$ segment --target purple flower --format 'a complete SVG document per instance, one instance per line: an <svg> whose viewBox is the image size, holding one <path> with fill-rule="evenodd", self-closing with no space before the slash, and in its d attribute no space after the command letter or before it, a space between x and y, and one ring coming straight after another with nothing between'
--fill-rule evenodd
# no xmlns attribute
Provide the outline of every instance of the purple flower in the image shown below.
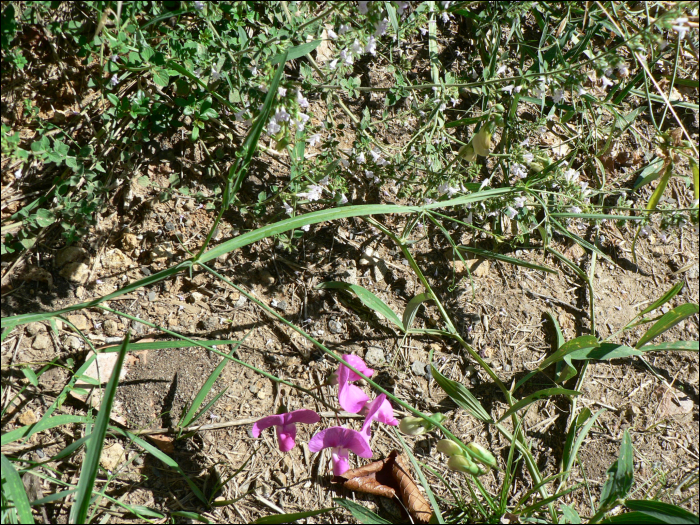
<svg viewBox="0 0 700 525"><path fill-rule="evenodd" d="M332 452L333 469L334 475L339 476L343 474L349 469L348 458L348 452L351 451L363 458L371 458L373 453L363 434L357 431L343 427L331 427L321 431L312 437L308 444L310 452L317 452L326 448L332 448Z"/></svg>
<svg viewBox="0 0 700 525"><path fill-rule="evenodd" d="M265 417L259 420L253 425L252 432L253 437L257 438L264 429L275 425L280 451L285 452L289 451L295 446L296 428L295 423L304 423L311 424L320 422L320 417L315 411L307 409L302 409Z"/></svg>
<svg viewBox="0 0 700 525"><path fill-rule="evenodd" d="M338 371L338 382L339 388L338 397L339 403L344 410L353 413L359 413L370 398L357 386L350 384L350 373L358 378L360 377L345 366L341 365Z"/></svg>
<svg viewBox="0 0 700 525"><path fill-rule="evenodd" d="M385 394L381 394L367 406L367 412L365 420L362 427L361 431L369 445L371 423L375 420L387 424L395 426L399 424L398 420L396 420L393 413L393 409Z"/></svg>

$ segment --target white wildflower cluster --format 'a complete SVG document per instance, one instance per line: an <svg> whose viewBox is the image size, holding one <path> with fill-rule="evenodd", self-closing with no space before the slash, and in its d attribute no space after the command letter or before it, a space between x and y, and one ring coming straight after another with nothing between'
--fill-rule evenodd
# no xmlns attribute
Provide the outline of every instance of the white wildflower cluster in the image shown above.
<svg viewBox="0 0 700 525"><path fill-rule="evenodd" d="M521 197L516 197L514 200L514 204L516 208L520 209L523 208L526 202L527 198L524 196L519 196Z"/></svg>
<svg viewBox="0 0 700 525"><path fill-rule="evenodd" d="M678 33L679 40L683 40L686 33L690 30L690 26L688 25L689 19L686 17L679 17L671 21L672 29Z"/></svg>
<svg viewBox="0 0 700 525"><path fill-rule="evenodd" d="M447 195L449 199L450 198L455 194L459 192L460 190L459 188L452 186L451 186L446 182L442 183L437 189L440 194L443 195Z"/></svg>
<svg viewBox="0 0 700 525"><path fill-rule="evenodd" d="M310 118L307 114L300 112L294 117L287 111L283 104L275 110L275 114L270 119L267 126L267 131L269 135L273 136L277 134L286 126L295 132L300 132L304 130L306 124ZM293 91L295 97L295 101L300 109L307 109L309 105L308 99L304 96L298 88ZM281 99L288 96L288 89L283 87L278 87L278 95ZM245 109L235 114L237 121L242 121L245 113Z"/></svg>
<svg viewBox="0 0 700 525"><path fill-rule="evenodd" d="M567 182L572 184L578 182L579 177L579 173L577 171L570 168L565 172L564 173L564 177Z"/></svg>
<svg viewBox="0 0 700 525"><path fill-rule="evenodd" d="M512 220L516 217L518 213L517 210L510 206L509 206L505 208L504 213L508 218Z"/></svg>
<svg viewBox="0 0 700 525"><path fill-rule="evenodd" d="M308 187L306 192L301 192L296 194L297 197L304 198L308 199L311 202L319 200L322 198L322 194L324 187L319 184L313 184Z"/></svg>
<svg viewBox="0 0 700 525"><path fill-rule="evenodd" d="M511 171L512 175L513 175L519 179L523 179L527 177L527 169L523 164L515 163L511 166Z"/></svg>

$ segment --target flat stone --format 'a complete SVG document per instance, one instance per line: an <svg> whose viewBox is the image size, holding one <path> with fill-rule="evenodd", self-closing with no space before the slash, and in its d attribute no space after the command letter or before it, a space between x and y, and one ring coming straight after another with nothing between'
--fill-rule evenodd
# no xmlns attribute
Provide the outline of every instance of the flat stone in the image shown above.
<svg viewBox="0 0 700 525"><path fill-rule="evenodd" d="M18 418L19 423L23 425L32 425L38 421L37 417L33 410L28 409L21 414Z"/></svg>
<svg viewBox="0 0 700 525"><path fill-rule="evenodd" d="M79 330L84 331L88 329L88 320L86 316L81 314L75 315L66 315L66 319L74 325Z"/></svg>
<svg viewBox="0 0 700 525"><path fill-rule="evenodd" d="M84 248L77 246L69 246L58 252L55 261L55 266L62 267L69 263L79 262L83 262L89 258L89 253Z"/></svg>
<svg viewBox="0 0 700 525"><path fill-rule="evenodd" d="M44 350L50 347L52 343L50 337L44 333L39 333L35 338L32 344L32 348L39 350Z"/></svg>
<svg viewBox="0 0 700 525"><path fill-rule="evenodd" d="M70 336L66 338L65 342L65 346L70 349L73 350L78 350L82 348L82 341L79 337L75 336Z"/></svg>
<svg viewBox="0 0 700 525"><path fill-rule="evenodd" d="M126 459L123 446L119 443L115 443L104 448L103 448L100 459L100 463L102 467L109 471L114 470L119 464L121 460Z"/></svg>
<svg viewBox="0 0 700 525"><path fill-rule="evenodd" d="M27 335L31 336L35 336L40 332L46 331L46 327L43 323L37 322L32 322L27 324L25 328Z"/></svg>
<svg viewBox="0 0 700 525"><path fill-rule="evenodd" d="M156 300L157 296L156 292L152 291L150 291L147 296L149 301L153 302L154 301Z"/></svg>
<svg viewBox="0 0 700 525"><path fill-rule="evenodd" d="M334 320L329 320L328 325L330 332L335 334L339 334L343 332L343 328L342 323L339 322Z"/></svg>
<svg viewBox="0 0 700 525"><path fill-rule="evenodd" d="M73 262L65 265L59 273L59 275L74 283L81 284L86 284L89 274L89 268L87 264L80 262Z"/></svg>
<svg viewBox="0 0 700 525"><path fill-rule="evenodd" d="M106 335L111 336L116 336L118 333L118 323L111 319L109 319L104 322L104 330Z"/></svg>
<svg viewBox="0 0 700 525"><path fill-rule="evenodd" d="M385 363L384 349L380 347L375 346L369 346L366 352L364 360L370 366L379 366Z"/></svg>
<svg viewBox="0 0 700 525"><path fill-rule="evenodd" d="M418 376L424 376L426 371L426 366L423 362L419 361L415 361L411 366L411 368L414 374Z"/></svg>

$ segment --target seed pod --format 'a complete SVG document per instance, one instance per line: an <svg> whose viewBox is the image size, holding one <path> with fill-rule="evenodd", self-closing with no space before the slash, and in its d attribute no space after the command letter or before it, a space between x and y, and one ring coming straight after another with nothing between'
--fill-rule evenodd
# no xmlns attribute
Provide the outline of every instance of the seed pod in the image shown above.
<svg viewBox="0 0 700 525"><path fill-rule="evenodd" d="M450 457L447 463L448 468L452 470L471 474L475 476L480 475L480 470L478 466L471 461L468 457L460 455L455 455Z"/></svg>
<svg viewBox="0 0 700 525"><path fill-rule="evenodd" d="M490 131L488 125L484 125L479 131L472 139L472 143L475 153L482 156L488 156L490 152L491 146L491 139L492 135Z"/></svg>
<svg viewBox="0 0 700 525"><path fill-rule="evenodd" d="M449 456L460 455L464 455L464 451L458 444L451 440L447 439L442 439L437 444L437 450Z"/></svg>
<svg viewBox="0 0 700 525"><path fill-rule="evenodd" d="M474 460L485 465L489 467L496 467L497 463L496 458L486 449L480 445L476 443L472 442L467 445L467 448L471 451L471 455Z"/></svg>
<svg viewBox="0 0 700 525"><path fill-rule="evenodd" d="M434 427L424 419L419 417L407 416L402 419L399 425L400 431L405 434L414 436L423 434Z"/></svg>

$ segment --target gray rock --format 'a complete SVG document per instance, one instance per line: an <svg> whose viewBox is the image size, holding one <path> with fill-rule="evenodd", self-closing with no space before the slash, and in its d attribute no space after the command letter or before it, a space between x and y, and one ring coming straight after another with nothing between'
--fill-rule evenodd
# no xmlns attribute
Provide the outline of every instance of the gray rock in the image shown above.
<svg viewBox="0 0 700 525"><path fill-rule="evenodd" d="M384 350L380 347L374 346L369 346L365 354L365 361L368 366L382 366L385 362Z"/></svg>
<svg viewBox="0 0 700 525"><path fill-rule="evenodd" d="M199 323L205 331L210 332L217 330L219 326L218 320L213 317L206 317Z"/></svg>
<svg viewBox="0 0 700 525"><path fill-rule="evenodd" d="M152 302L156 300L157 297L156 292L152 291L151 290L148 294L148 300Z"/></svg>
<svg viewBox="0 0 700 525"><path fill-rule="evenodd" d="M111 319L109 319L104 322L104 330L106 335L109 336L116 336L118 332L118 323Z"/></svg>
<svg viewBox="0 0 700 525"><path fill-rule="evenodd" d="M328 326L331 333L338 334L342 333L343 329L342 323L338 322L340 321L333 320L328 321Z"/></svg>
<svg viewBox="0 0 700 525"><path fill-rule="evenodd" d="M169 232L175 230L176 226L172 222L168 221L167 223L166 221L165 227L164 225L165 230Z"/></svg>
<svg viewBox="0 0 700 525"><path fill-rule="evenodd" d="M411 369L414 374L418 376L424 376L426 372L426 364L420 361L416 361L411 365Z"/></svg>
<svg viewBox="0 0 700 525"><path fill-rule="evenodd" d="M28 336L34 336L41 332L45 331L46 329L45 325L39 322L30 322L26 327L26 331Z"/></svg>
<svg viewBox="0 0 700 525"><path fill-rule="evenodd" d="M65 345L68 349L73 350L78 350L82 348L82 341L79 337L75 336L68 336L65 341Z"/></svg>
<svg viewBox="0 0 700 525"><path fill-rule="evenodd" d="M32 344L32 348L39 350L44 350L48 348L51 344L51 340L49 336L44 333L39 333L35 338Z"/></svg>

